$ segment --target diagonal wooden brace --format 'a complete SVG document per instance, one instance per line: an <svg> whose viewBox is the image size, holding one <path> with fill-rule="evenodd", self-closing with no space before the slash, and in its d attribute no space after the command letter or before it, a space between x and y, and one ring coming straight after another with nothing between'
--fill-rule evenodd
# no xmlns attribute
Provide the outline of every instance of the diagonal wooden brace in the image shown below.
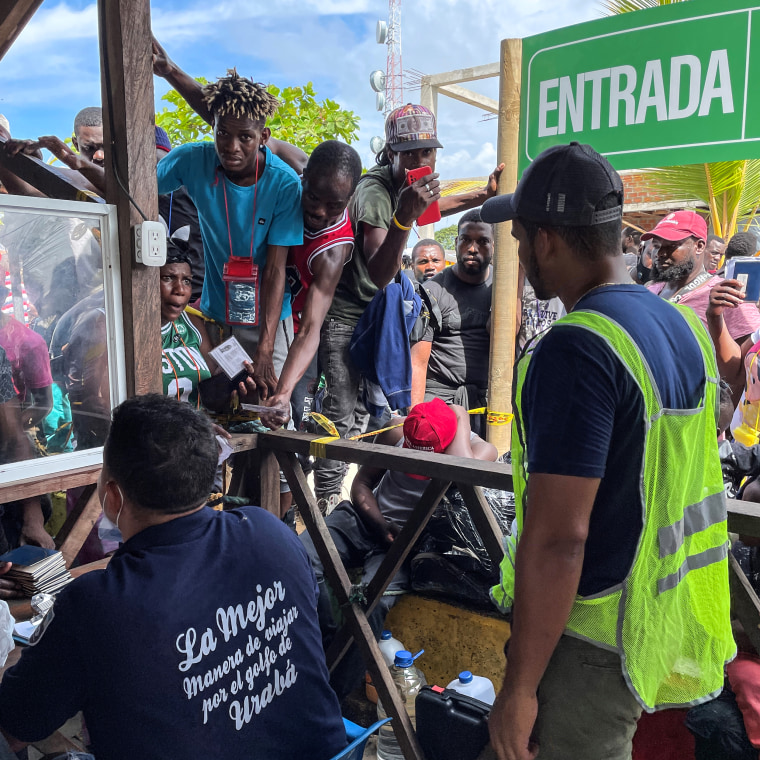
<svg viewBox="0 0 760 760"><path fill-rule="evenodd" d="M289 484L300 513L324 568L325 577L331 585L344 614L346 623L355 639L378 692L379 697L389 717L393 719L392 725L400 746L407 760L425 760L417 739L416 734L388 668L385 663L361 605L350 601L350 580L336 549L299 462L294 453L277 451L277 458Z"/></svg>

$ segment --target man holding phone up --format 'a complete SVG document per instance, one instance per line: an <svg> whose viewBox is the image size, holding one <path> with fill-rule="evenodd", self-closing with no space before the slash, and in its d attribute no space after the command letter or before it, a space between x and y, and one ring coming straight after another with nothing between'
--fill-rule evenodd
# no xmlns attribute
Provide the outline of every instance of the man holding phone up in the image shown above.
<svg viewBox="0 0 760 760"><path fill-rule="evenodd" d="M435 115L424 106L407 104L390 112L385 123L386 145L376 158L377 164L362 177L349 206L349 212L355 235L354 254L344 269L321 333L319 360L325 374L327 388L322 412L333 421L342 436L362 427L367 419L355 414L361 377L348 356L349 343L356 324L377 291L390 283L402 266L401 259L414 223L433 203L438 203L442 217L479 206L496 192L503 164L497 167L481 190L441 198L438 175L435 171L437 149L443 147L437 138ZM325 499L325 506L330 508L339 502L344 465L334 460L317 460L315 471L317 499ZM423 167L430 169L426 174L407 185L407 175Z"/></svg>

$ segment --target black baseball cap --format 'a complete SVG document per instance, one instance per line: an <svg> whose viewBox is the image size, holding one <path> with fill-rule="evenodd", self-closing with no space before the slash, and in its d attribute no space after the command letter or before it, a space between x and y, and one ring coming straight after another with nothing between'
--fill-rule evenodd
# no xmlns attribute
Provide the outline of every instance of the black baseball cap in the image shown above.
<svg viewBox="0 0 760 760"><path fill-rule="evenodd" d="M519 217L532 222L552 226L591 226L622 219L623 205L623 183L618 173L607 160L588 145L573 142L568 145L553 146L540 153L525 171L514 193L497 196L486 200L481 209L481 218L488 223L502 222ZM620 205L597 212L596 207L603 198L613 192L618 194Z"/></svg>

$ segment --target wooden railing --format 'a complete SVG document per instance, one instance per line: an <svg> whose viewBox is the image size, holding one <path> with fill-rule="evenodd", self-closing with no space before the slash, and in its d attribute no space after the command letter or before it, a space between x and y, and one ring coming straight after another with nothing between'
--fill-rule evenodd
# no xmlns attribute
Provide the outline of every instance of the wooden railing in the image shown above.
<svg viewBox="0 0 760 760"><path fill-rule="evenodd" d="M337 633L327 655L328 667L333 670L355 640L388 715L392 718L399 743L407 760L424 760L413 728L367 620L367 615L373 610L420 535L442 497L453 483L459 488L472 519L493 562L499 564L503 555L501 531L481 492L481 486L512 491L511 468L507 465L445 455L425 454L407 449L337 439L324 444L323 456L351 463L427 476L431 479L418 503L384 558L376 574L364 592L364 603L356 602L350 580L320 512L297 455L308 455L315 436L284 431L249 436L245 444L253 449L247 470L249 474L259 472L260 505L279 515L279 469L284 472L299 511L324 567L325 575L343 612L345 624Z"/></svg>
<svg viewBox="0 0 760 760"><path fill-rule="evenodd" d="M325 574L344 613L346 624L337 634L327 654L328 666L332 671L345 654L352 641L356 641L388 714L392 717L400 744L407 760L424 760L413 729L383 660L367 619L408 554L449 486L456 483L491 559L498 565L503 555L501 532L481 492L482 487L512 490L511 466L443 455L421 454L411 450L338 439L325 444L324 456L345 462L429 476L431 480L405 526L390 548L375 577L366 589L364 603L353 602L351 584L296 455L308 455L315 436L284 431L278 431L237 438L237 449L251 449L256 462L250 472L258 472L259 504L279 515L279 469L284 472L305 525L325 568ZM729 571L733 613L740 622L756 650L760 653L760 600L733 556L729 554ZM760 538L760 505L728 499L728 530L734 533Z"/></svg>

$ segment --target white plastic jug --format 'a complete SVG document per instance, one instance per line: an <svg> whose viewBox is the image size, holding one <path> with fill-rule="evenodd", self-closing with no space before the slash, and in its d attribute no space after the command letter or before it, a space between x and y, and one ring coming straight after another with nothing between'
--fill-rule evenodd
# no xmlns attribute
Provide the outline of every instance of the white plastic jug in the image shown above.
<svg viewBox="0 0 760 760"><path fill-rule="evenodd" d="M378 645L382 653L387 666L392 667L394 663L396 652L401 651L406 649L402 643L393 637L391 630L382 630Z"/></svg>
<svg viewBox="0 0 760 760"><path fill-rule="evenodd" d="M479 700L491 706L495 699L495 691L492 682L486 677L474 675L469 671L464 671L459 674L459 677L448 684L447 689L453 690L468 696Z"/></svg>

